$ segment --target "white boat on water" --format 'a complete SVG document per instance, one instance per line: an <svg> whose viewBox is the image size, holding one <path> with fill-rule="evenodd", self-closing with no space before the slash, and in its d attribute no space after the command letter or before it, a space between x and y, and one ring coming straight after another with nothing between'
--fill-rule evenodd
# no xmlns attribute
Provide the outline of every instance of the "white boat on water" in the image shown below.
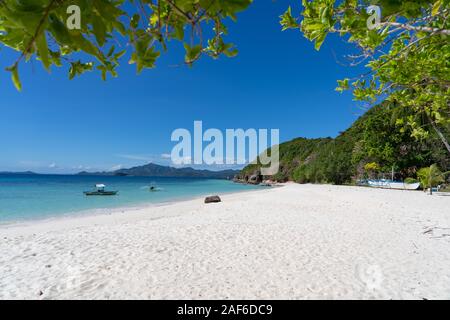
<svg viewBox="0 0 450 320"><path fill-rule="evenodd" d="M391 189L412 190L416 190L420 187L420 183L405 183L400 181L396 181L384 179L377 180L371 179L370 179L366 181L366 185L372 187Z"/></svg>

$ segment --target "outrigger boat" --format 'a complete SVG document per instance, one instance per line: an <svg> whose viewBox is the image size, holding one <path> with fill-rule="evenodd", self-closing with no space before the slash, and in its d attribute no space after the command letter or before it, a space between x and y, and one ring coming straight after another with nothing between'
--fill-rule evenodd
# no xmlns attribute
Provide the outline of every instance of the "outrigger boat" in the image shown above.
<svg viewBox="0 0 450 320"><path fill-rule="evenodd" d="M361 180L357 182L358 184L359 185L372 187L389 189L410 190L416 190L420 187L420 183L419 182L413 183L407 183L400 181L395 181L394 178L394 167L393 165L391 175L391 179L373 179Z"/></svg>
<svg viewBox="0 0 450 320"><path fill-rule="evenodd" d="M396 181L384 179L374 180L376 179L367 179L369 180L359 181L359 185L365 185L371 187L383 188L388 189L412 190L416 190L420 187L420 183L405 183L400 181Z"/></svg>
<svg viewBox="0 0 450 320"><path fill-rule="evenodd" d="M96 184L95 187L96 190L94 191L88 191L82 192L87 196L110 196L115 195L119 192L117 191L105 191L105 187L107 187L103 184Z"/></svg>

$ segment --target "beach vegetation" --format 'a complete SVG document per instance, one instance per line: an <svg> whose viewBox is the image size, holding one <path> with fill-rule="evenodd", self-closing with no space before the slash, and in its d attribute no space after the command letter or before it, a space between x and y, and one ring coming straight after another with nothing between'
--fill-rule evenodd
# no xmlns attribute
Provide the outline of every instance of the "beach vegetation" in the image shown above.
<svg viewBox="0 0 450 320"><path fill-rule="evenodd" d="M375 162L371 162L369 163L368 163L364 165L364 169L367 171L378 171L380 169L379 165Z"/></svg>
<svg viewBox="0 0 450 320"><path fill-rule="evenodd" d="M435 187L441 183L445 182L444 175L440 170L436 164L432 164L432 165L428 167L422 168L417 172L417 175L420 181L422 187L425 191L428 187L431 195L432 193L433 187Z"/></svg>
<svg viewBox="0 0 450 320"><path fill-rule="evenodd" d="M364 165L364 169L369 175L372 174L376 173L380 170L380 166L375 162L369 162Z"/></svg>

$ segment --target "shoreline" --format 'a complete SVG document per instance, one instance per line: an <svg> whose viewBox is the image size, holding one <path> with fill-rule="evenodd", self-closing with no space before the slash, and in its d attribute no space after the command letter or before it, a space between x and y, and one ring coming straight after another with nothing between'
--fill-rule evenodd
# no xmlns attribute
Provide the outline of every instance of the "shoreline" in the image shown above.
<svg viewBox="0 0 450 320"><path fill-rule="evenodd" d="M58 216L21 220L8 222L0 222L0 236L7 233L12 233L24 229L32 229L36 227L43 230L50 230L63 224L65 227L76 226L83 226L89 223L99 221L108 222L107 220L116 218L119 220L127 220L127 217L140 218L151 218L156 219L165 218L165 216L154 216L148 215L148 211L152 209L186 203L197 203L204 204L199 200L203 200L207 195L199 196L175 199L175 200L152 203L142 203L139 205L135 205L106 208L96 208L80 211L63 213ZM221 198L228 195L234 195L264 191L270 189L267 187L261 187L261 189L257 189L236 191L222 192L218 194ZM286 184L280 184L275 187L282 187Z"/></svg>
<svg viewBox="0 0 450 320"><path fill-rule="evenodd" d="M6 199L0 209L0 226L22 223L30 223L68 217L80 217L86 215L108 214L112 212L127 211L168 204L192 199L203 196L208 196L211 192L222 194L233 192L247 191L262 188L253 186L242 186L225 179L208 179L198 178L186 179L182 178L134 177L113 177L117 181L105 181L111 183L110 187L119 190L119 194L112 197L87 197L81 190L87 190L89 185L95 183L83 176L78 179L67 178L61 179L49 178L50 175L43 175L38 179L13 175L12 181L8 178L4 181L0 179L0 199ZM158 184L159 192L148 192L149 186ZM8 190L10 184L16 186L12 190Z"/></svg>
<svg viewBox="0 0 450 320"><path fill-rule="evenodd" d="M422 192L327 185L303 185L288 183L281 188L270 188L221 195L222 202L206 204L200 198L126 213L65 219L6 229L0 227L0 275L0 299L450 299L450 217L448 213L450 197L430 196Z"/></svg>

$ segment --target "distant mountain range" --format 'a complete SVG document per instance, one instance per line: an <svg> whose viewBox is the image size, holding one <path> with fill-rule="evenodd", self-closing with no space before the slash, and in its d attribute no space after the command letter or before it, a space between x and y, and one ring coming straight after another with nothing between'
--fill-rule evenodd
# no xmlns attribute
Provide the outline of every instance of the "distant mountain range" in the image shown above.
<svg viewBox="0 0 450 320"><path fill-rule="evenodd" d="M226 179L232 179L240 170L225 170L219 171L201 170L197 170L190 167L180 168L176 168L167 166L163 166L151 163L145 165L133 167L128 169L121 169L113 171L93 172L89 172L83 171L78 173L78 175L91 175L114 176L142 176L165 177L184 177L203 178Z"/></svg>
<svg viewBox="0 0 450 320"><path fill-rule="evenodd" d="M19 172L11 172L5 171L7 172L0 172L0 174L5 175L36 175L37 173L31 171Z"/></svg>

